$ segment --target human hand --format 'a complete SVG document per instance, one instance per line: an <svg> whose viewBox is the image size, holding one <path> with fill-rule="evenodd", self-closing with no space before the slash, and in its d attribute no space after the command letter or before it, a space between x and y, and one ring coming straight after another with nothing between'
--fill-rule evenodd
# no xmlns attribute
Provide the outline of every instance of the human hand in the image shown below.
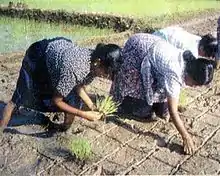
<svg viewBox="0 0 220 176"><path fill-rule="evenodd" d="M195 149L194 143L192 139L189 135L185 136L183 138L183 143L184 151L186 154L190 154L190 155L194 153Z"/></svg>
<svg viewBox="0 0 220 176"><path fill-rule="evenodd" d="M88 120L92 121L96 121L102 118L103 114L99 112L95 111L83 111L81 115L82 117Z"/></svg>

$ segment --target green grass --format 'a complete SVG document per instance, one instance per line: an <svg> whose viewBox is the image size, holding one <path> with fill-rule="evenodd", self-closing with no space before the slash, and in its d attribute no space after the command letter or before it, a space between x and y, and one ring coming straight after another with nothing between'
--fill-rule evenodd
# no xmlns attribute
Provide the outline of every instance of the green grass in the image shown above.
<svg viewBox="0 0 220 176"><path fill-rule="evenodd" d="M109 116L111 116L115 113L116 113L120 104L114 101L112 96L108 95L107 95L103 97L102 97L98 95L97 94L96 101L96 106L99 112L103 114L103 118L105 118Z"/></svg>
<svg viewBox="0 0 220 176"><path fill-rule="evenodd" d="M188 103L189 100L187 94L187 90L186 89L182 89L180 93L179 101L179 105L183 107L185 107Z"/></svg>
<svg viewBox="0 0 220 176"><path fill-rule="evenodd" d="M63 36L69 38L73 41L79 41L83 40L88 39L95 36L103 36L111 34L115 33L114 32L114 31L110 29L98 29L94 27L85 27L73 25L63 24L51 24L44 22L38 22L26 20L1 17L0 18L0 40L4 42L0 45L0 53L4 53L16 51L22 51L28 48L30 44L40 39L46 38L50 38L58 36Z"/></svg>
<svg viewBox="0 0 220 176"><path fill-rule="evenodd" d="M81 160L85 160L90 159L92 155L92 151L90 143L85 139L81 138L77 138L75 137L74 139L73 137L69 143L69 146L68 147L73 156L74 156L78 159Z"/></svg>
<svg viewBox="0 0 220 176"><path fill-rule="evenodd" d="M30 8L53 9L64 9L69 11L73 11L86 12L84 11L93 12L104 12L120 14L128 15L141 16L156 16L164 14L171 14L177 12L182 12L191 10L194 11L207 9L212 8L220 8L220 1L214 0L153 0L124 0L13 0L13 2L23 2L29 5ZM1 0L1 3L6 4L12 0Z"/></svg>

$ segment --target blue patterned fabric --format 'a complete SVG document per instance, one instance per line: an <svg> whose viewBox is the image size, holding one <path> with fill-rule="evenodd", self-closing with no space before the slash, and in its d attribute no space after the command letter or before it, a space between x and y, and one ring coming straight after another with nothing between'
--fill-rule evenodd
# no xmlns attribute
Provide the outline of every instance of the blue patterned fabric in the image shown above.
<svg viewBox="0 0 220 176"><path fill-rule="evenodd" d="M149 106L155 103L165 102L168 95L175 98L179 98L180 89L183 84L184 64L183 57L183 50L179 49L168 43L164 40L157 36L150 34L143 33L139 33L134 35L129 38L124 47L122 53L123 63L113 83L111 91L114 96L116 100L122 102L125 97L132 97L130 98L145 100Z"/></svg>
<svg viewBox="0 0 220 176"><path fill-rule="evenodd" d="M75 46L71 43L65 40L56 40L54 41L49 43L47 48L46 51L46 63L51 80L53 88L64 97L66 97L75 86L79 84L82 84L85 78L89 75L90 71L90 62L91 50L86 48L82 48L75 45Z"/></svg>
<svg viewBox="0 0 220 176"><path fill-rule="evenodd" d="M154 32L153 35L159 36L160 37L167 41L167 42L180 49L186 50L190 50L197 59L198 55L198 51L199 43L201 39L201 37L197 35L192 34L188 32L182 28L178 26L171 26L164 28Z"/></svg>
<svg viewBox="0 0 220 176"><path fill-rule="evenodd" d="M71 40L65 38L59 37L60 38L48 39L50 40L45 39L37 42L31 45L27 51L23 60L22 65L17 83L16 89L13 95L12 100L18 107L23 106L40 111L46 112L49 111L58 111L52 104L51 100L54 93L56 92L60 93L68 104L73 105L78 109L81 105L81 101L80 97L76 94L75 86L81 84L88 79L90 71L90 57L92 50L84 48L81 48L72 43Z"/></svg>

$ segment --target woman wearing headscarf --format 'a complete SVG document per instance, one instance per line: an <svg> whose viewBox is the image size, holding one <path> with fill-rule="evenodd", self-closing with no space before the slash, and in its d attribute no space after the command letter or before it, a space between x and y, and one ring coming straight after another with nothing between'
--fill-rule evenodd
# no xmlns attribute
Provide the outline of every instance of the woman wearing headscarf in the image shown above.
<svg viewBox="0 0 220 176"><path fill-rule="evenodd" d="M153 34L160 37L164 39L171 44L180 49L186 50L190 50L192 53L196 58L201 57L206 57L214 59L216 57L217 49L217 39L210 34L207 34L203 36L199 36L194 34L192 34L182 28L178 26L171 26L155 31Z"/></svg>
<svg viewBox="0 0 220 176"><path fill-rule="evenodd" d="M183 138L184 151L188 153L193 153L193 142L182 121L178 113L178 101L181 87L185 85L192 86L200 86L209 84L213 78L213 61L202 58L195 58L191 52L178 49L164 40L157 36L150 34L139 33L132 36L126 42L121 55L123 62L116 76L115 76L111 91L115 99L122 103L119 110L123 113L130 113L135 116L138 116L142 118L150 118L155 113L159 116L163 116L169 112L172 121Z"/></svg>
<svg viewBox="0 0 220 176"><path fill-rule="evenodd" d="M112 71L111 67L115 65L114 61L116 62L120 48L116 45L112 44L106 45L102 44L98 44L94 50L80 47L74 44L71 40L61 37L50 39L46 39L33 43L28 49L23 60L16 88L12 97L4 109L3 114L3 119L0 123L2 129L6 127L10 119L15 108L19 108L21 106L43 112L65 112L64 124L56 126L52 122L52 128L56 128L62 131L67 130L71 125L74 119L74 116L79 116L85 119L93 121L101 118L101 114L96 111L96 108L92 101L85 91L84 86L85 85L92 81L95 76L104 76ZM90 109L90 111L81 110L82 100Z"/></svg>

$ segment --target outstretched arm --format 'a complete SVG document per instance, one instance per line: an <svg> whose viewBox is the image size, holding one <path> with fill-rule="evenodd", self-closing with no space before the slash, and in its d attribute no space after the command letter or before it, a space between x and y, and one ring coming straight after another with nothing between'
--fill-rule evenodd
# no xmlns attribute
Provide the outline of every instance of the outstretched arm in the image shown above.
<svg viewBox="0 0 220 176"><path fill-rule="evenodd" d="M181 119L178 112L178 99L170 97L167 98L168 102L168 105L171 119L177 129L181 135L183 140L184 152L186 152L188 154L192 154L194 151L194 146L193 141L191 137L187 131L182 120Z"/></svg>

